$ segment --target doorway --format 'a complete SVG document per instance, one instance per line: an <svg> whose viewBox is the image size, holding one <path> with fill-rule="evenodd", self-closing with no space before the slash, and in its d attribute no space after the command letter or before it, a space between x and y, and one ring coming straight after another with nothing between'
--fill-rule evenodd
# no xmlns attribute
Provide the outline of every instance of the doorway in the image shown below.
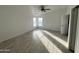
<svg viewBox="0 0 79 59"><path fill-rule="evenodd" d="M77 23L78 15L78 7L76 7L72 9L71 12L70 21L69 32L69 36L68 34L69 38L68 37L69 40L69 49L74 52L75 48L75 46L76 34Z"/></svg>

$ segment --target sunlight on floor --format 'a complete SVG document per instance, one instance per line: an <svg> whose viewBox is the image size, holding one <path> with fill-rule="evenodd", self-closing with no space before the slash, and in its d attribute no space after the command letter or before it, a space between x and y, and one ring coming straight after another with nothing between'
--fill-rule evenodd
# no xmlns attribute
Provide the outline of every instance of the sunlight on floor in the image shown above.
<svg viewBox="0 0 79 59"><path fill-rule="evenodd" d="M34 35L38 37L45 47L46 47L48 51L52 53L52 52L55 53L61 53L62 51L58 48L56 48L58 47L54 44L45 36L43 34L40 30L36 30L38 31L34 31Z"/></svg>
<svg viewBox="0 0 79 59"><path fill-rule="evenodd" d="M68 43L66 42L62 39L53 34L52 34L49 32L45 30L41 30L44 32L49 35L53 38L59 42L67 48L68 48Z"/></svg>

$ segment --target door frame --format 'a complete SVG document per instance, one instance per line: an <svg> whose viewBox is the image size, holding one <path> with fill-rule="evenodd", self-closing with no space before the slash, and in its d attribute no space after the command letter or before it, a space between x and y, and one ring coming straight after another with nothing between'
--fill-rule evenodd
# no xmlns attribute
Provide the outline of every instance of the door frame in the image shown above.
<svg viewBox="0 0 79 59"><path fill-rule="evenodd" d="M68 45L69 51L70 49L73 53L75 51L75 47L76 37L77 23L78 17L78 8L79 6L75 6L77 7L72 8L70 16L70 20L69 23L70 23L69 25L69 29L68 33L69 31L68 36ZM75 15L76 15L76 16L75 17Z"/></svg>

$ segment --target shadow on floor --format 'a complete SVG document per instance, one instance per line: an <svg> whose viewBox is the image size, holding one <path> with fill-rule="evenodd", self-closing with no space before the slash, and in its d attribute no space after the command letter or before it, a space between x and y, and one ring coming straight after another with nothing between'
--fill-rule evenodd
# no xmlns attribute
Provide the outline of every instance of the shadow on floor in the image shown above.
<svg viewBox="0 0 79 59"><path fill-rule="evenodd" d="M37 38L35 34L35 36L31 35L34 33L32 32L28 32L30 33L26 33L24 34L19 36L12 39L7 40L1 43L0 44L0 49L4 49L2 50L8 49L5 51L1 51L1 53L5 52L3 53L9 53L7 52L12 53L48 53L48 50L46 48L39 39L37 35ZM46 33L42 31L41 32L53 43L64 53L71 53L71 51L58 41L57 40L53 38L49 35ZM10 48L10 52L9 50ZM36 29L36 31L37 31L37 30ZM38 34L39 34L39 33L38 32ZM52 33L51 32L51 34L52 34ZM35 39L35 37L36 37L36 38Z"/></svg>
<svg viewBox="0 0 79 59"><path fill-rule="evenodd" d="M68 38L67 40L68 36L64 34L62 34L58 31L46 30L49 32L52 34L53 34L58 37L62 39L66 42L68 42Z"/></svg>
<svg viewBox="0 0 79 59"><path fill-rule="evenodd" d="M73 53L71 51L58 41L54 38L53 38L48 34L43 31L42 31L44 35L50 39L52 43L53 43L64 53ZM51 32L51 34L52 34L52 33Z"/></svg>

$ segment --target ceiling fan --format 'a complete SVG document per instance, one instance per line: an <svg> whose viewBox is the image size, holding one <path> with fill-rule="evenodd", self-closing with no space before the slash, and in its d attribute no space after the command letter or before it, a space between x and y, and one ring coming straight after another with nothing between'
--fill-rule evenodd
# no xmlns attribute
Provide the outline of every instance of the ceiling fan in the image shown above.
<svg viewBox="0 0 79 59"><path fill-rule="evenodd" d="M43 6L41 6L41 11L46 12L47 10L51 10L44 7L46 6L41 5Z"/></svg>

